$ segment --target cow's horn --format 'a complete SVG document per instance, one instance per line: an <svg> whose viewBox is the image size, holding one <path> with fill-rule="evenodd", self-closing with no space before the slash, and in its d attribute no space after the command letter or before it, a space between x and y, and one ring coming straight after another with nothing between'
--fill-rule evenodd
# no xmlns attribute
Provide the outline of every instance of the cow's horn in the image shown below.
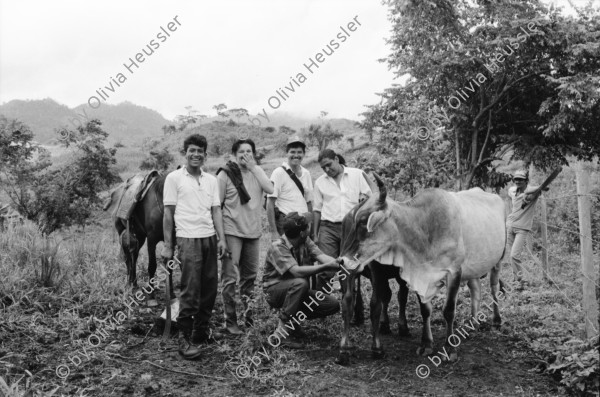
<svg viewBox="0 0 600 397"><path fill-rule="evenodd" d="M379 203L380 205L384 205L386 201L387 191L385 184L383 182L377 174L378 173L373 173L373 174L378 186L380 194L379 199Z"/></svg>

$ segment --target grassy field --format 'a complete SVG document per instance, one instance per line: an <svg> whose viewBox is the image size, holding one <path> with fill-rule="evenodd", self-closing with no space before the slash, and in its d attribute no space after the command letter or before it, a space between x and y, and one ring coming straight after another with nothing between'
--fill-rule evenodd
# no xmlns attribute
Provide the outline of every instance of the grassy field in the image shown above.
<svg viewBox="0 0 600 397"><path fill-rule="evenodd" d="M349 367L335 365L342 325L340 314L321 320L303 323L310 340L302 350L275 349L266 342L276 327L276 315L268 307L261 289L262 269L259 270L254 306L257 322L241 339L230 338L203 348L203 357L197 362L184 361L178 356L175 332L167 342L162 342L156 320L162 310L163 296L159 291L160 308L150 308L142 304L129 312L125 304L135 291L126 286L125 267L109 214L97 212L91 225L82 230L64 230L45 241L31 223L13 227L0 233L0 396L84 395L89 396L238 396L259 395L282 396L355 396L462 395L527 396L566 395L567 391L558 379L543 372L554 359L550 351L562 351L564 357L577 353L576 361L588 360L576 347L584 345L581 278L579 254L569 233L559 230L550 232L550 273L554 283L550 285L543 280L537 257L528 261L530 288L510 294L502 305L503 327L498 331L484 325L460 342L458 363L444 363L437 367L415 353L420 341L421 320L416 297L411 292L407 312L411 337L400 339L397 334L398 302L393 298L390 310L394 334L382 337L387 356L381 360L370 359L370 324L353 329L351 339L356 348ZM573 197L549 203L549 218L566 228L577 209ZM137 148L125 147L118 151L118 168L123 178L132 175L145 155ZM98 346L90 346L88 338L104 326L101 321L121 311L127 316ZM441 294L434 299L432 326L437 349L443 344L445 327L441 311L444 298ZM552 197L573 192L573 171L567 168L556 182ZM467 289L460 290L456 319L459 324L471 316ZM146 247L137 263L141 287L148 283ZM314 149L308 153L305 162L315 179L321 174ZM222 300L219 292L212 319L215 329L223 325ZM273 153L262 164L268 174L283 161L282 154ZM223 156L211 156L206 167L209 173L225 161ZM424 363L430 367L429 377L419 378L415 369ZM261 241L261 264L270 241L266 232ZM490 293L485 278L482 300L489 303ZM362 288L367 300L371 293L370 282L364 281ZM537 234L532 245L537 256L540 242ZM504 267L501 277L510 281L510 269ZM596 272L599 264L598 246L595 242ZM596 172L594 189L600 189Z"/></svg>

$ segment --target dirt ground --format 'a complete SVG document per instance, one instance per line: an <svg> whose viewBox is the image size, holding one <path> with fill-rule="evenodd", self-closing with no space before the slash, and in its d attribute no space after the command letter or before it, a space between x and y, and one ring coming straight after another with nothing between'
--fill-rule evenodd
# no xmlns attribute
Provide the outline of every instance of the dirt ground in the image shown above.
<svg viewBox="0 0 600 397"><path fill-rule="evenodd" d="M21 345L23 350L7 354L0 352L0 361L17 367L34 369L36 381L61 387L53 395L102 396L382 396L535 396L561 395L557 382L547 375L540 375L535 367L542 361L526 348L526 343L511 335L512 327L508 318L499 332L485 327L471 333L460 342L458 363L442 363L438 368L427 359L416 355L421 329L415 299L411 295L408 315L412 336L400 339L397 334L396 316L392 315L392 335L382 336L386 357L378 360L372 359L370 352L370 323L352 329L351 340L355 347L349 367L333 363L338 351L341 320L339 314L330 319L310 321L303 324L309 339L303 349L295 350L263 344L269 359L258 353L259 347L247 348L252 335L241 339L226 338L216 344L204 346L204 355L200 360L192 362L181 359L177 352L176 336L163 345L157 327L153 327L158 309L140 307L114 335L114 340L93 350L86 344L86 352L94 351L94 356L76 366L66 360L69 347L63 348L51 338ZM433 316L432 327L437 348L441 347L445 332L441 315L438 310ZM71 372L64 380L55 375L55 366L69 363ZM416 375L416 368L423 364L428 365L431 374L423 379ZM234 359L236 350L249 352L241 361ZM217 305L214 318L222 319L222 307ZM249 374L238 368L242 362L248 365ZM261 362L255 366L249 360L255 355ZM265 320L257 326L269 331ZM53 363L48 367L40 366L40 362ZM45 320L37 319L38 325Z"/></svg>

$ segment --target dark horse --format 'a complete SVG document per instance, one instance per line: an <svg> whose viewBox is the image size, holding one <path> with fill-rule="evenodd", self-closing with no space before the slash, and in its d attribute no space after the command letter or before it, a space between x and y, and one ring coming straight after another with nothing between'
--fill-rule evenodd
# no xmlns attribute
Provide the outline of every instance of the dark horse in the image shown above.
<svg viewBox="0 0 600 397"><path fill-rule="evenodd" d="M163 228L163 216L164 212L163 193L166 175L157 178L142 200L137 203L129 222L129 231L127 221L114 216L114 225L118 233L120 242L125 259L128 277L128 283L133 286L137 286L136 264L140 250L147 240L149 280L155 276L157 267L156 246L159 242L164 241ZM121 196L124 192L124 183L112 192L110 202L105 205L104 211L118 204ZM169 282L172 286L172 276L169 270ZM154 290L149 297L154 299Z"/></svg>

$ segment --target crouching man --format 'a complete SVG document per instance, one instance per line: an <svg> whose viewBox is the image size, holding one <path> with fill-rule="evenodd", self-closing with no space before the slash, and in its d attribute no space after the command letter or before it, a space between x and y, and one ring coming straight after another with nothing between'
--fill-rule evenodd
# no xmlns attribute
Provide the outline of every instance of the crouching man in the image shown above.
<svg viewBox="0 0 600 397"><path fill-rule="evenodd" d="M267 253L263 279L263 286L267 301L272 308L280 309L279 323L275 333L283 340L282 344L295 348L301 347L297 340L306 337L299 322L309 319L320 318L337 313L341 307L336 298L316 290L310 290L308 278L312 275L331 270L340 270L339 275L345 279L346 275L341 269L341 259L336 259L324 254L309 237L310 214L300 215L295 211L286 216L283 222L284 235L271 243ZM307 256L311 263L318 261L318 265L299 266Z"/></svg>

